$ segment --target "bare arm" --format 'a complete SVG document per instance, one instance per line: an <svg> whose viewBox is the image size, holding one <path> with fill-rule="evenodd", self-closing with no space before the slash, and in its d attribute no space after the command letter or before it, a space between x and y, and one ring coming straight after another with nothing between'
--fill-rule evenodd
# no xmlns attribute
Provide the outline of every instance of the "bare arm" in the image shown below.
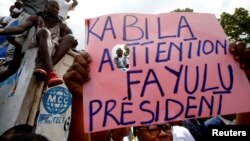
<svg viewBox="0 0 250 141"><path fill-rule="evenodd" d="M63 37L68 34L68 26L64 23L60 23L60 36Z"/></svg>
<svg viewBox="0 0 250 141"><path fill-rule="evenodd" d="M20 43L16 42L15 38L14 37L10 37L8 40L9 42L15 46L14 57L12 61L10 63L8 69L1 72L0 73L0 82L1 82L7 79L8 78L17 71L21 63L22 57L22 52L21 54L22 48L22 47Z"/></svg>
<svg viewBox="0 0 250 141"><path fill-rule="evenodd" d="M15 27L9 27L1 29L0 30L0 35L13 35L20 34L27 30L33 26L35 25L35 26L37 25L38 17L36 16L30 16L26 21L26 22Z"/></svg>
<svg viewBox="0 0 250 141"><path fill-rule="evenodd" d="M250 83L250 65L249 63L250 59L249 52L246 48L246 44L241 42L237 44L235 43L230 43L229 46L230 51L233 55L235 60L239 62L241 68L244 70L247 77ZM250 125L250 112L246 113L240 113L236 114L236 123L239 125Z"/></svg>
<svg viewBox="0 0 250 141"><path fill-rule="evenodd" d="M5 27L7 24L8 23L0 22L0 25L3 27Z"/></svg>
<svg viewBox="0 0 250 141"><path fill-rule="evenodd" d="M72 7L73 8L77 6L78 4L77 0L73 0Z"/></svg>
<svg viewBox="0 0 250 141"><path fill-rule="evenodd" d="M84 133L83 112L83 84L89 80L88 67L89 62L90 64L91 59L89 55L85 52L82 52L81 54L74 57L74 61L72 66L71 66L63 77L65 83L72 95L72 114L70 128L69 132L68 141L90 141L90 137L89 134Z"/></svg>

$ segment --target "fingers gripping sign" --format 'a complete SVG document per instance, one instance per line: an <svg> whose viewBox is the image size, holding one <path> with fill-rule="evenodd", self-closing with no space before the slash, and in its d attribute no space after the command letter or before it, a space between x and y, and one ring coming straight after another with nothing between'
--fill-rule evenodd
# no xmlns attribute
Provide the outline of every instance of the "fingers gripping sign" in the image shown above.
<svg viewBox="0 0 250 141"><path fill-rule="evenodd" d="M73 94L77 94L82 95L82 87L81 85L86 82L90 80L89 73L88 75L89 69L89 67L88 66L91 61L92 60L90 56L86 51L83 51L78 54L74 54L74 58L73 65L68 69L66 74L63 77L64 80L67 86L71 92Z"/></svg>

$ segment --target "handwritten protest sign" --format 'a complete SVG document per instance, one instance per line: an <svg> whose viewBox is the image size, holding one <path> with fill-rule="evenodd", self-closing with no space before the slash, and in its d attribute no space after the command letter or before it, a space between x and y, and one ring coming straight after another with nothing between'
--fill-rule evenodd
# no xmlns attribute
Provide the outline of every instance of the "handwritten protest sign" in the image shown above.
<svg viewBox="0 0 250 141"><path fill-rule="evenodd" d="M141 125L157 123L161 123L172 120L181 120L185 118L191 118L206 117L221 114L226 114L250 111L250 93L249 84L244 73L228 51L228 42L226 37L215 16L211 14L189 13L170 13L157 15L139 14L118 14L103 16L86 20L86 41L87 45L86 49L93 58L90 69L91 81L84 85L84 119L86 132L91 132L120 127ZM114 62L119 53L118 48L129 54L126 59L129 61L129 66L122 71Z"/></svg>

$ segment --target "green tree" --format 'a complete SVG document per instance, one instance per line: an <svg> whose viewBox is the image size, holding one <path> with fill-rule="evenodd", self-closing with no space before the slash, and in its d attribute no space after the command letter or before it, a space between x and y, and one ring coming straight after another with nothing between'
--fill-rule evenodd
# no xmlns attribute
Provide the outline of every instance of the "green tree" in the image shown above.
<svg viewBox="0 0 250 141"><path fill-rule="evenodd" d="M193 9L188 8L182 9L178 9L180 8L176 9L172 11L171 12L171 13L176 12L193 12Z"/></svg>
<svg viewBox="0 0 250 141"><path fill-rule="evenodd" d="M247 43L250 43L250 17L249 13L246 9L242 8L236 8L234 13L232 14L231 14L224 12L220 15L220 23L222 26L222 27L229 38L230 40L235 41L243 41Z"/></svg>

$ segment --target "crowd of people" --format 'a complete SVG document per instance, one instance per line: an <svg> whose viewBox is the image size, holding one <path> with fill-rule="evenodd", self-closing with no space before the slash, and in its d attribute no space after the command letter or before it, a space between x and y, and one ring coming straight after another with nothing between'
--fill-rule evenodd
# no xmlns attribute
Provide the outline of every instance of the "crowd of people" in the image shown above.
<svg viewBox="0 0 250 141"><path fill-rule="evenodd" d="M77 41L72 34L72 32L67 25L68 11L77 6L78 2L73 0L73 3L69 4L70 0L49 0L41 0L37 1L29 0L20 0L10 7L10 14L19 14L16 18L23 13L29 16L23 16L26 20L14 27L8 27L8 22L5 21L1 23L0 35L17 35L29 30L33 27L35 27L34 38L30 41L30 46L39 48L36 61L37 67L34 71L34 74L37 79L43 81L45 80L48 87L51 87L60 84L64 81L72 95L72 115L70 128L68 137L68 141L123 141L123 138L129 136L135 136L137 141L156 141L160 140L173 141L200 141L204 140L204 136L209 125L221 125L250 124L250 113L244 113L228 115L219 115L214 117L203 119L188 119L178 122L169 122L164 124L141 126L131 128L129 127L109 130L88 134L84 133L83 124L83 84L88 82L90 80L89 71L89 65L92 59L90 55L87 52L83 51L74 57L74 61L63 77L63 81L57 74L53 68L70 49L74 49L77 45ZM33 127L26 125L18 125L4 132L0 138L1 141L29 140L34 139L41 141L49 141L46 137L33 133ZM6 70L0 72L0 82L6 79L18 69L20 65L22 57L22 53L23 41L16 40L16 37L10 36L8 39L9 43L15 47L14 55ZM235 59L235 60L239 62L241 68L244 70L250 82L250 68L248 51L245 44L232 42L229 46L230 51ZM117 49L117 63L121 57L123 53L121 49ZM123 65L118 63L117 67L129 68L128 64ZM63 12L59 11L63 8Z"/></svg>
<svg viewBox="0 0 250 141"><path fill-rule="evenodd" d="M59 16L60 8L57 1L47 1L42 5L44 6L43 10L39 8L35 11L36 15L29 14L32 13L29 6L33 2L24 1L17 3L21 3L21 11L28 12L29 15L27 19L14 27L6 27L0 29L0 35L14 35L21 34L27 31L33 27L36 29L34 35L29 44L29 47L39 47L36 63L37 69L33 72L37 80L45 80L48 87L51 87L63 83L63 81L54 70L53 66L58 63L61 59L71 48L75 48L78 44L73 35L72 36L72 32L65 22L64 15ZM66 8L63 8L63 14L67 15L69 10L70 10L77 5L77 1L73 0L73 3ZM67 4L66 1L70 2L67 0L62 4L60 6L63 7Z"/></svg>

